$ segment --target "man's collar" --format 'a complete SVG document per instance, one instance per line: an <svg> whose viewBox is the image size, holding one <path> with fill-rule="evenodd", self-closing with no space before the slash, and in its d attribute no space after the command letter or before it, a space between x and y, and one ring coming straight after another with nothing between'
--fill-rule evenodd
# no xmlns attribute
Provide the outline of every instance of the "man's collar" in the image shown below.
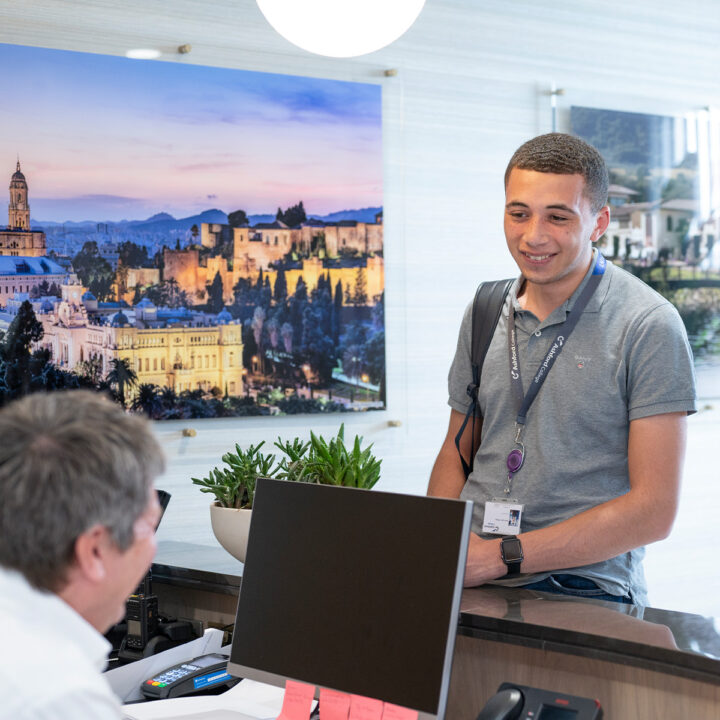
<svg viewBox="0 0 720 720"><path fill-rule="evenodd" d="M94 627L61 598L53 592L38 590L32 586L20 572L0 566L0 586L1 594L11 599L15 606L23 606L27 608L33 608L40 604L44 622L60 630L63 636L72 637L73 641L98 671L102 673L107 663L107 658L112 646Z"/></svg>
<svg viewBox="0 0 720 720"><path fill-rule="evenodd" d="M609 288L610 276L612 273L612 263L606 262L605 270L599 284L582 313L595 313L599 311L607 295ZM568 300L559 309L564 309L566 314L570 312L593 273L596 263L599 250L593 247L592 259L589 268L580 284Z"/></svg>

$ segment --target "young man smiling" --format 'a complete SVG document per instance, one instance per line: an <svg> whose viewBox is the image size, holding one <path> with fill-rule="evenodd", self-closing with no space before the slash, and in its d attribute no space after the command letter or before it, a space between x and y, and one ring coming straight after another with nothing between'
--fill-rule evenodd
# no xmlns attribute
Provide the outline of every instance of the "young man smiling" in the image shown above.
<svg viewBox="0 0 720 720"><path fill-rule="evenodd" d="M646 589L642 568L643 546L667 536L675 517L685 445L686 416L696 408L691 350L679 315L666 300L631 275L609 263L592 247L609 226L607 169L597 150L569 134L552 133L529 140L514 153L505 175L506 197L504 227L508 247L521 273L510 290L484 363L478 396L483 421L476 424L474 469L466 480L454 442L469 405L466 389L471 380L471 305L465 313L449 378L450 424L431 475L428 494L474 500L474 514L465 581L468 586L493 583L624 602L646 603ZM469 428L462 437L460 448L468 458L472 440Z"/></svg>

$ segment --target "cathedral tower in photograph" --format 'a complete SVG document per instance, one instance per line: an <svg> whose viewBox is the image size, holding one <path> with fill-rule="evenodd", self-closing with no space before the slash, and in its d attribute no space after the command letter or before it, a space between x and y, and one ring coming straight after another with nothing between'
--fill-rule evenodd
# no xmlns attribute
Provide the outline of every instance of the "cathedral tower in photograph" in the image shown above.
<svg viewBox="0 0 720 720"><path fill-rule="evenodd" d="M11 256L40 257L46 255L46 234L40 230L32 230L30 222L30 212L27 182L18 158L16 169L11 178L9 189L10 200L8 208L8 226L4 229L0 228L0 255Z"/></svg>

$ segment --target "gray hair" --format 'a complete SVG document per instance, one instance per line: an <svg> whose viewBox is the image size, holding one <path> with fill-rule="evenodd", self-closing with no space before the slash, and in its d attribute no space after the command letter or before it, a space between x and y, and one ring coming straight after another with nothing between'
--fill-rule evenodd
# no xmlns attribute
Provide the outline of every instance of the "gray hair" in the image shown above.
<svg viewBox="0 0 720 720"><path fill-rule="evenodd" d="M591 203L592 211L596 213L607 203L607 197L609 181L607 167L600 153L591 145L577 137L562 133L549 133L534 138L523 144L513 155L506 169L504 181L506 188L512 169L532 170L543 173L566 174L579 174L584 178L585 184L584 194Z"/></svg>
<svg viewBox="0 0 720 720"><path fill-rule="evenodd" d="M76 539L96 523L106 527L119 549L125 551L133 541L133 525L146 508L153 479L164 471L164 457L147 421L138 416L129 415L98 393L75 390L34 394L12 403L0 410L0 565L20 571L35 588L56 591L61 590L73 560Z"/></svg>

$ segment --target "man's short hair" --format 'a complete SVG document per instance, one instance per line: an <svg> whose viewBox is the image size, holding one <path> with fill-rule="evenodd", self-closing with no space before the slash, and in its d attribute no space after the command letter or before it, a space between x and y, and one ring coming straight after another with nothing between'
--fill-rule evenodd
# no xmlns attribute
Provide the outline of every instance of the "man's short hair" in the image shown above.
<svg viewBox="0 0 720 720"><path fill-rule="evenodd" d="M545 173L564 174L579 174L584 178L585 184L584 194L590 202L593 212L597 213L606 204L609 183L607 167L601 155L594 147L577 137L562 133L550 133L535 137L522 145L513 155L507 167L504 180L507 188L510 173L514 168Z"/></svg>
<svg viewBox="0 0 720 720"><path fill-rule="evenodd" d="M58 592L62 588L73 560L76 539L96 523L106 527L120 551L126 550L134 539L133 525L146 508L154 478L164 471L164 457L147 421L138 416L129 415L98 393L75 390L31 395L8 405L0 413L0 565L20 571L35 588Z"/></svg>

